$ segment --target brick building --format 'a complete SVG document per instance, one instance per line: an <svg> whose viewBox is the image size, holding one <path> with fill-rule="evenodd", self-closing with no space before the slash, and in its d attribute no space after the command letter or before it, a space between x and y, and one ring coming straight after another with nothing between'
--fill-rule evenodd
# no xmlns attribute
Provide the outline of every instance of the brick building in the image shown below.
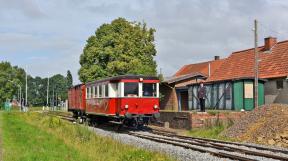
<svg viewBox="0 0 288 161"><path fill-rule="evenodd" d="M166 80L161 86L164 97L161 101L161 109L168 109L176 111L184 111L198 109L199 107L197 97L197 92L199 84L199 80L205 80L205 84L207 88L206 108L233 110L252 110L254 107L254 63L255 57L253 48L245 50L234 52L228 57L224 59L220 59L217 56L215 60L196 64L185 65L180 70L176 72L172 78ZM277 39L272 37L266 37L264 45L258 48L260 62L259 63L259 105L274 103L284 103L288 104L288 83L287 79L288 73L288 41L277 42Z"/></svg>
<svg viewBox="0 0 288 161"><path fill-rule="evenodd" d="M165 79L162 83L160 87L160 92L163 96L160 103L161 109L177 111L186 110L184 111L189 110L188 99L189 101L188 87L187 85L191 84L196 83L202 80L205 80L214 73L219 66L224 62L224 59L220 59L220 57L219 56L215 56L214 60L200 63L194 64L185 65L176 72L171 78Z"/></svg>

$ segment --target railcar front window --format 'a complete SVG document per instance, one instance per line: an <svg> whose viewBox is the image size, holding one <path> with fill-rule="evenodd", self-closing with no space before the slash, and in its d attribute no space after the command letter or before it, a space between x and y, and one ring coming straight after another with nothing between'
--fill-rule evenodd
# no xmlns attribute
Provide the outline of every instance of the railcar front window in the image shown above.
<svg viewBox="0 0 288 161"><path fill-rule="evenodd" d="M129 97L137 97L138 95L138 89L139 91L138 87L138 83L124 83L124 96Z"/></svg>
<svg viewBox="0 0 288 161"><path fill-rule="evenodd" d="M143 92L143 96L146 97L155 97L157 96L156 91L157 93L156 87L156 83L143 83L143 88L142 86Z"/></svg>

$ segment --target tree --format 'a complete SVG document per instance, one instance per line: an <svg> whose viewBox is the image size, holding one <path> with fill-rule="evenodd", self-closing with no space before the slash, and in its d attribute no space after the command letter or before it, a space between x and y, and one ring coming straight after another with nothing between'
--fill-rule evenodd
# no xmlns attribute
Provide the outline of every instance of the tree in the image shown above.
<svg viewBox="0 0 288 161"><path fill-rule="evenodd" d="M48 95L50 95L52 99L53 91L54 89L54 96L55 98L53 99L56 99L56 95L57 93L57 97L61 99L62 100L68 99L67 98L67 82L66 78L62 75L61 74L57 74L53 76L50 79L50 84L49 88L50 94Z"/></svg>
<svg viewBox="0 0 288 161"><path fill-rule="evenodd" d="M25 75L25 71L21 68L16 67L18 66L10 66L12 65L8 62L0 62L0 105L1 107L6 100L10 100L10 102L13 98L17 98L18 86L20 85L22 88L22 92L23 94Z"/></svg>
<svg viewBox="0 0 288 161"><path fill-rule="evenodd" d="M25 73L24 69L20 68L16 66L12 66L9 62L0 62L0 108L6 100L10 101L14 98L20 99L18 97L19 85L21 86L22 92L22 97L26 98L25 97L25 77L26 73ZM47 78L42 78L37 76L34 78L28 74L28 103L33 106L41 106L46 105L47 83ZM53 90L54 88L55 96L54 101L56 98L56 92L58 97L61 101L67 99L67 85L71 84L72 80L71 71L67 72L67 77L71 76L71 80L70 84L65 76L58 74L55 75L50 78L49 96L52 101Z"/></svg>
<svg viewBox="0 0 288 161"><path fill-rule="evenodd" d="M67 72L66 80L67 78L67 88L69 88L73 86L73 78L71 73L69 69Z"/></svg>
<svg viewBox="0 0 288 161"><path fill-rule="evenodd" d="M86 82L91 81L105 77L119 75L129 74L156 75L156 68L157 66L155 60L153 59L156 55L156 51L154 41L154 35L155 29L151 28L147 28L145 23L141 24L142 23L130 22L123 18L119 18L112 21L111 24L104 24L98 28L94 35L88 38L87 43L80 57L80 63L81 67L78 73L79 74L79 78L82 82Z"/></svg>

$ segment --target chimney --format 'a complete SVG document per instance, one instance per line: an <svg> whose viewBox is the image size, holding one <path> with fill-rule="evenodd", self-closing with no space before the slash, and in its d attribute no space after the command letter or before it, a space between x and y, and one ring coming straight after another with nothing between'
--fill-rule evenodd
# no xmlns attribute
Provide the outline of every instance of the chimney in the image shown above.
<svg viewBox="0 0 288 161"><path fill-rule="evenodd" d="M214 60L219 60L220 58L220 56L214 56Z"/></svg>
<svg viewBox="0 0 288 161"><path fill-rule="evenodd" d="M270 37L265 38L264 41L265 42L264 47L265 51L271 50L271 49L277 42L277 38L273 37L270 36Z"/></svg>

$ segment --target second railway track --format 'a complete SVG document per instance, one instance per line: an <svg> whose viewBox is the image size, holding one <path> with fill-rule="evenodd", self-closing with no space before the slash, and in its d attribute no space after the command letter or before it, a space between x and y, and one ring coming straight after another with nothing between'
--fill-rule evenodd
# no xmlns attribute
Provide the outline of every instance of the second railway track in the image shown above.
<svg viewBox="0 0 288 161"><path fill-rule="evenodd" d="M248 147L245 148L242 144L238 147L232 146L228 144L222 144L217 142L217 140L213 140L207 139L210 141L204 141L199 138L184 137L185 139L178 138L183 136L175 135L171 136L171 134L169 135L165 135L164 133L160 134L159 133L151 135L147 134L142 134L138 132L129 132L129 134L138 137L145 139L151 140L156 142L175 145L175 146L179 146L184 148L193 150L205 153L208 153L215 156L223 158L229 158L235 160L248 161L252 161L259 160L261 159L255 159L255 157L258 157L270 159L287 161L288 159L288 155L285 155L287 151L281 150L279 150L277 154L273 154L271 153L277 149L273 149L265 148L265 153L264 150L260 151L254 148L253 149L247 149ZM230 143L231 145L231 142L227 142ZM245 156L242 155L244 154Z"/></svg>

